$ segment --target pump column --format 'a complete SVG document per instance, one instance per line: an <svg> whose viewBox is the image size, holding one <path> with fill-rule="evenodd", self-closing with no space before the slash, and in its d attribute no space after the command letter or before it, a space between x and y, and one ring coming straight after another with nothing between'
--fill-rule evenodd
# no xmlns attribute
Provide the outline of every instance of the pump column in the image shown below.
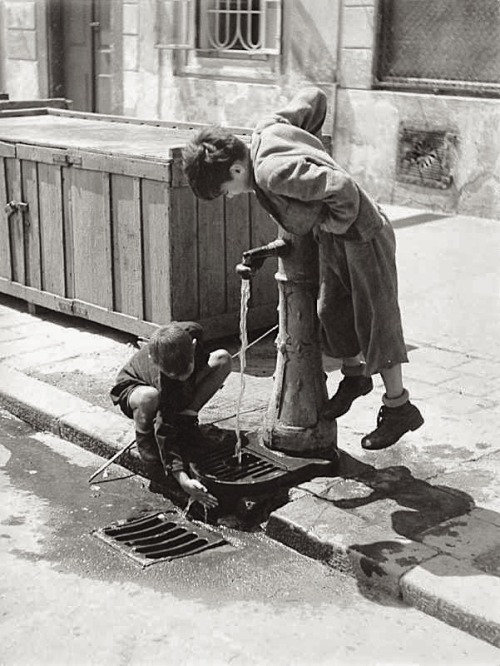
<svg viewBox="0 0 500 666"><path fill-rule="evenodd" d="M320 416L327 400L326 380L323 369L316 304L318 289L318 249L311 233L300 237L282 232L280 237L290 246L290 251L278 259L278 271L276 275L279 291L279 331L277 341L277 362L272 394L262 429L262 439L266 447L293 455L305 456L330 457L335 454L337 446L337 430L335 421L327 421Z"/></svg>

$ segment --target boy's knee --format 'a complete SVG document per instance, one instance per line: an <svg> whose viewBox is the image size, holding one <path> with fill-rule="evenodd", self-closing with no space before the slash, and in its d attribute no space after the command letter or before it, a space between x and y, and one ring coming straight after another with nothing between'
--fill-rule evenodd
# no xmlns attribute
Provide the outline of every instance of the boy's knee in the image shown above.
<svg viewBox="0 0 500 666"><path fill-rule="evenodd" d="M223 349L219 349L211 353L209 359L209 365L215 370L216 370L226 377L231 372L232 364L232 360L231 356L227 350Z"/></svg>
<svg viewBox="0 0 500 666"><path fill-rule="evenodd" d="M136 425L140 425L144 428L151 427L159 405L159 393L156 388L149 386L139 386L134 389L129 398L129 405L132 411Z"/></svg>

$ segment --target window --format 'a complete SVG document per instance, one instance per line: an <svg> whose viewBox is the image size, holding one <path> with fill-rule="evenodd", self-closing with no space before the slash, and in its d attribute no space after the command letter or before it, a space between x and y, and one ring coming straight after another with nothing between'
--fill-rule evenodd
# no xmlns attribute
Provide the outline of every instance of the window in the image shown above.
<svg viewBox="0 0 500 666"><path fill-rule="evenodd" d="M378 87L386 87L419 90L425 89L463 94L500 95L500 0L405 0L380 0L377 81Z"/></svg>
<svg viewBox="0 0 500 666"><path fill-rule="evenodd" d="M281 46L281 0L159 0L160 11L158 48L189 50L196 50L207 56L219 56L225 54L230 57L261 55L279 55Z"/></svg>

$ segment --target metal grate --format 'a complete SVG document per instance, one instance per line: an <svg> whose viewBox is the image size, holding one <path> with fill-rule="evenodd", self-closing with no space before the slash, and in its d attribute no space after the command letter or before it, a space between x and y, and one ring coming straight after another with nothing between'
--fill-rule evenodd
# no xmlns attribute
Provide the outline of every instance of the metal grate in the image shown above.
<svg viewBox="0 0 500 666"><path fill-rule="evenodd" d="M408 89L429 89L434 92L443 91L454 93L468 92L477 95L500 95L500 2L495 0L402 0L379 0L379 27L377 79L379 86Z"/></svg>
<svg viewBox="0 0 500 666"><path fill-rule="evenodd" d="M285 470L272 462L256 455L249 451L243 450L240 465L234 453L234 446L223 446L204 455L202 460L198 461L196 465L199 472L207 477L212 477L221 482L236 483L258 483L273 480L284 475Z"/></svg>
<svg viewBox="0 0 500 666"><path fill-rule="evenodd" d="M454 160L454 149L457 143L457 136L449 132L443 131L433 131L402 128L399 133L397 175L397 181L442 189L450 187L452 180L452 168Z"/></svg>
<svg viewBox="0 0 500 666"><path fill-rule="evenodd" d="M194 554L226 543L225 539L220 535L201 526L195 526L172 511L151 513L136 519L119 521L109 526L94 531L93 535L145 567L158 562L167 561Z"/></svg>
<svg viewBox="0 0 500 666"><path fill-rule="evenodd" d="M241 461L239 465L235 452L234 441L225 442L210 450L205 450L191 465L192 474L204 483L210 491L218 497L234 498L243 496L248 497L276 491L277 487L286 486L310 478L319 472L327 474L336 470L337 458L335 449L332 449L332 459L304 458L296 456L288 456L282 453L268 449L261 441L258 433L249 433L248 437L244 434Z"/></svg>

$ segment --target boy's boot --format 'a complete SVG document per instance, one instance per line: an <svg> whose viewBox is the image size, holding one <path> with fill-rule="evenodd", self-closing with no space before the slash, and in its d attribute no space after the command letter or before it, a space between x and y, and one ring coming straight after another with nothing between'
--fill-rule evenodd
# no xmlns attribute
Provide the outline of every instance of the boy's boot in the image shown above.
<svg viewBox="0 0 500 666"><path fill-rule="evenodd" d="M377 428L369 434L363 437L361 443L363 448L369 450L377 450L384 449L393 445L407 432L416 430L423 425L424 420L418 408L409 401L409 392L405 389L400 397L392 399L383 396L383 406L381 407L377 417Z"/></svg>
<svg viewBox="0 0 500 666"><path fill-rule="evenodd" d="M166 477L155 436L154 431L142 432L135 430L136 441L139 455L142 462L144 470L150 479L155 482L161 483L166 481Z"/></svg>
<svg viewBox="0 0 500 666"><path fill-rule="evenodd" d="M371 377L363 374L365 368L365 364L361 364L357 366L342 366L341 371L344 376L338 387L337 392L328 402L325 409L322 414L324 418L333 420L343 415L348 412L354 400L371 392L373 388L373 382Z"/></svg>

